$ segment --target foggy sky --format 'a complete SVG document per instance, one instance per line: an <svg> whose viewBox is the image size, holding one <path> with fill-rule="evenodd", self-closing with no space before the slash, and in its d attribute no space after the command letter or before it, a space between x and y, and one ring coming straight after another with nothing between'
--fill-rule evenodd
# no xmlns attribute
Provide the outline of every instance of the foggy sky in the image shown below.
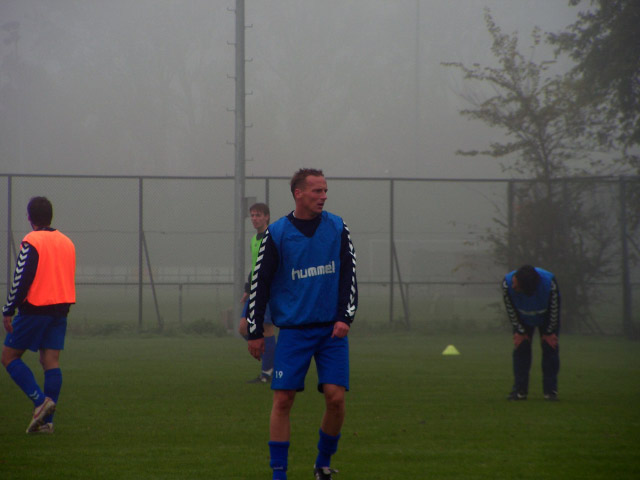
<svg viewBox="0 0 640 480"><path fill-rule="evenodd" d="M489 7L497 24L507 33L518 31L524 53L535 25L548 32L561 30L576 20L578 9L567 6L568 0L246 0L246 110L248 127L246 140L247 175L286 175L303 166L322 168L327 176L499 178L503 175L496 159L456 157L456 149L483 148L500 133L458 115L465 105L460 95L467 88L456 71L441 66L441 61L491 64L491 39L483 20L483 7ZM85 0L1 0L0 13L0 173L135 175L233 175L234 101L234 23L234 0ZM535 58L551 59L551 52L539 48Z"/></svg>

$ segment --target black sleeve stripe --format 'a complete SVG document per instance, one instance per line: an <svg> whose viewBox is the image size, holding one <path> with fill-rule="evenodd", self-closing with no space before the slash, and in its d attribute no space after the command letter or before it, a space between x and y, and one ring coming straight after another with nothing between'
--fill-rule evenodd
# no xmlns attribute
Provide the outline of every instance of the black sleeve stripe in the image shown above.
<svg viewBox="0 0 640 480"><path fill-rule="evenodd" d="M523 326L519 322L517 314L511 300L510 296L508 292L508 286L505 278L502 283L502 289L504 302L510 322L511 322L514 332L525 333Z"/></svg>
<svg viewBox="0 0 640 480"><path fill-rule="evenodd" d="M267 228L261 241L258 254L254 268L253 275L251 281L247 318L249 333L253 333L256 332L257 326L255 316L256 293L257 291L258 279L262 261L264 256L265 245L270 235L269 231Z"/></svg>
<svg viewBox="0 0 640 480"><path fill-rule="evenodd" d="M357 307L357 290L356 267L356 255L354 247L351 238L350 231L345 223L344 228L347 233L348 245L350 255L352 260L351 281L350 295L345 314L345 316L351 320L354 318Z"/></svg>
<svg viewBox="0 0 640 480"><path fill-rule="evenodd" d="M12 283L7 296L7 302L3 309L3 315L11 316L15 313L15 309L19 307L24 301L35 276L39 257L36 249L31 247L29 243L23 242L17 260Z"/></svg>
<svg viewBox="0 0 640 480"><path fill-rule="evenodd" d="M549 322L547 330L547 333L556 333L558 330L560 309L560 305L559 290L555 279L553 279L551 285L550 297L549 304Z"/></svg>

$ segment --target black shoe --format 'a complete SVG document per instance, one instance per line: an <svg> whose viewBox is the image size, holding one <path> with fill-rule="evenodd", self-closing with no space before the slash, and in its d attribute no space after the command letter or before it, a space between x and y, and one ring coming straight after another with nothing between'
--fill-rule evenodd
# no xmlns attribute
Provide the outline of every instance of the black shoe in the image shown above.
<svg viewBox="0 0 640 480"><path fill-rule="evenodd" d="M557 392L553 392L549 393L545 393L544 395L544 399L547 401L558 401L558 399Z"/></svg>
<svg viewBox="0 0 640 480"><path fill-rule="evenodd" d="M511 392L507 398L510 401L515 401L526 400L527 398L527 394L514 391L512 392Z"/></svg>
<svg viewBox="0 0 640 480"><path fill-rule="evenodd" d="M258 383L267 383L271 381L271 375L261 374L259 376L255 378L248 381L246 382L251 384Z"/></svg>
<svg viewBox="0 0 640 480"><path fill-rule="evenodd" d="M317 480L332 480L332 474L337 473L338 473L338 471L328 467L316 467L314 464L314 478Z"/></svg>

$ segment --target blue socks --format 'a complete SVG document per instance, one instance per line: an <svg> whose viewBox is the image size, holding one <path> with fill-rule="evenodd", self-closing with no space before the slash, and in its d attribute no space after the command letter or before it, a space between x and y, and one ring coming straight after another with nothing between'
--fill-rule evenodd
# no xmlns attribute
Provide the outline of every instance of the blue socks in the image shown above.
<svg viewBox="0 0 640 480"><path fill-rule="evenodd" d="M60 368L49 369L44 372L44 392L40 389L30 368L20 359L16 359L9 364L6 369L12 379L20 388L32 401L35 408L44 402L45 397L49 397L57 404L62 384L62 376ZM53 418L53 414L44 419L46 423L52 422Z"/></svg>
<svg viewBox="0 0 640 480"><path fill-rule="evenodd" d="M273 480L286 480L287 476L286 474L288 463L288 456L289 442L281 442L269 441L270 457L270 465L273 471Z"/></svg>
<svg viewBox="0 0 640 480"><path fill-rule="evenodd" d="M271 441L268 443L270 451L270 465L273 470L273 480L286 480L286 474L288 463L288 456L289 442L279 442ZM319 436L318 449L319 453L316 460L315 466L320 467L330 467L331 456L337 451L337 446L340 438L340 434L336 436L327 435L321 430L319 430Z"/></svg>
<svg viewBox="0 0 640 480"><path fill-rule="evenodd" d="M45 396L50 398L57 404L62 384L62 376L60 368L55 368L44 371L44 392ZM51 423L53 420L53 414L52 414L45 418L45 423Z"/></svg>
<svg viewBox="0 0 640 480"><path fill-rule="evenodd" d="M44 402L45 396L44 394L38 385L32 372L28 366L19 358L10 363L6 368L7 371L12 379L19 387L32 401L35 408Z"/></svg>
<svg viewBox="0 0 640 480"><path fill-rule="evenodd" d="M264 337L265 345L265 349L264 353L262 357L262 373L271 375L273 370L275 354L276 344L276 335L268 337Z"/></svg>
<svg viewBox="0 0 640 480"><path fill-rule="evenodd" d="M333 436L326 434L321 430L319 430L319 441L317 446L319 452L315 464L318 467L330 467L330 463L331 457L337 450L337 445L341 435Z"/></svg>

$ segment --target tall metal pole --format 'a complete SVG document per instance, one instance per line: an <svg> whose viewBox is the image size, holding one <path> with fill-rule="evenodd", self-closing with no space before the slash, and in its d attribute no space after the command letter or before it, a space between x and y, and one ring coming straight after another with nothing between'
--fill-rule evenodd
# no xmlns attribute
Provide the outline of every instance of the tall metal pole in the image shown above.
<svg viewBox="0 0 640 480"><path fill-rule="evenodd" d="M389 322L393 323L394 297L394 180L390 179L390 193L389 206L390 204L389 222L390 238L389 236L390 245L389 258L390 256L389 273Z"/></svg>
<svg viewBox="0 0 640 480"><path fill-rule="evenodd" d="M620 210L620 217L619 221L620 225L621 255L621 271L623 318L623 330L625 335L629 338L634 338L634 330L632 320L632 295L630 281L629 260L627 236L626 191L626 186L624 177L620 177L619 184Z"/></svg>
<svg viewBox="0 0 640 480"><path fill-rule="evenodd" d="M507 186L507 252L507 256L506 260L507 264L507 270L510 270L514 268L515 259L514 248L514 205L514 184L512 180L509 180Z"/></svg>
<svg viewBox="0 0 640 480"><path fill-rule="evenodd" d="M7 290L6 294L8 295L12 285L12 279L11 274L12 270L12 261L11 252L13 240L12 233L12 177L10 174L7 178L7 190L8 194L7 203L7 241L6 245L7 249L6 256L6 280Z"/></svg>
<svg viewBox="0 0 640 480"><path fill-rule="evenodd" d="M139 214L138 237L138 331L141 332L143 323L143 254L143 243L144 227L143 212L144 208L143 203L143 179L141 176L138 180L138 189L139 197L138 208Z"/></svg>
<svg viewBox="0 0 640 480"><path fill-rule="evenodd" d="M244 41L245 27L244 0L236 0L235 51L235 162L234 227L234 275L233 306L234 324L238 322L241 314L241 306L238 300L242 297L245 273L244 257L245 251L244 238L245 234L244 229L245 166L245 45Z"/></svg>
<svg viewBox="0 0 640 480"><path fill-rule="evenodd" d="M416 9L415 48L415 67L414 89L415 87L414 98L415 107L414 114L414 147L415 149L414 158L416 170L416 175L418 175L422 166L421 157L421 146L420 141L421 125L420 118L421 120L420 83L420 68L421 64L420 35L420 0L416 0Z"/></svg>

